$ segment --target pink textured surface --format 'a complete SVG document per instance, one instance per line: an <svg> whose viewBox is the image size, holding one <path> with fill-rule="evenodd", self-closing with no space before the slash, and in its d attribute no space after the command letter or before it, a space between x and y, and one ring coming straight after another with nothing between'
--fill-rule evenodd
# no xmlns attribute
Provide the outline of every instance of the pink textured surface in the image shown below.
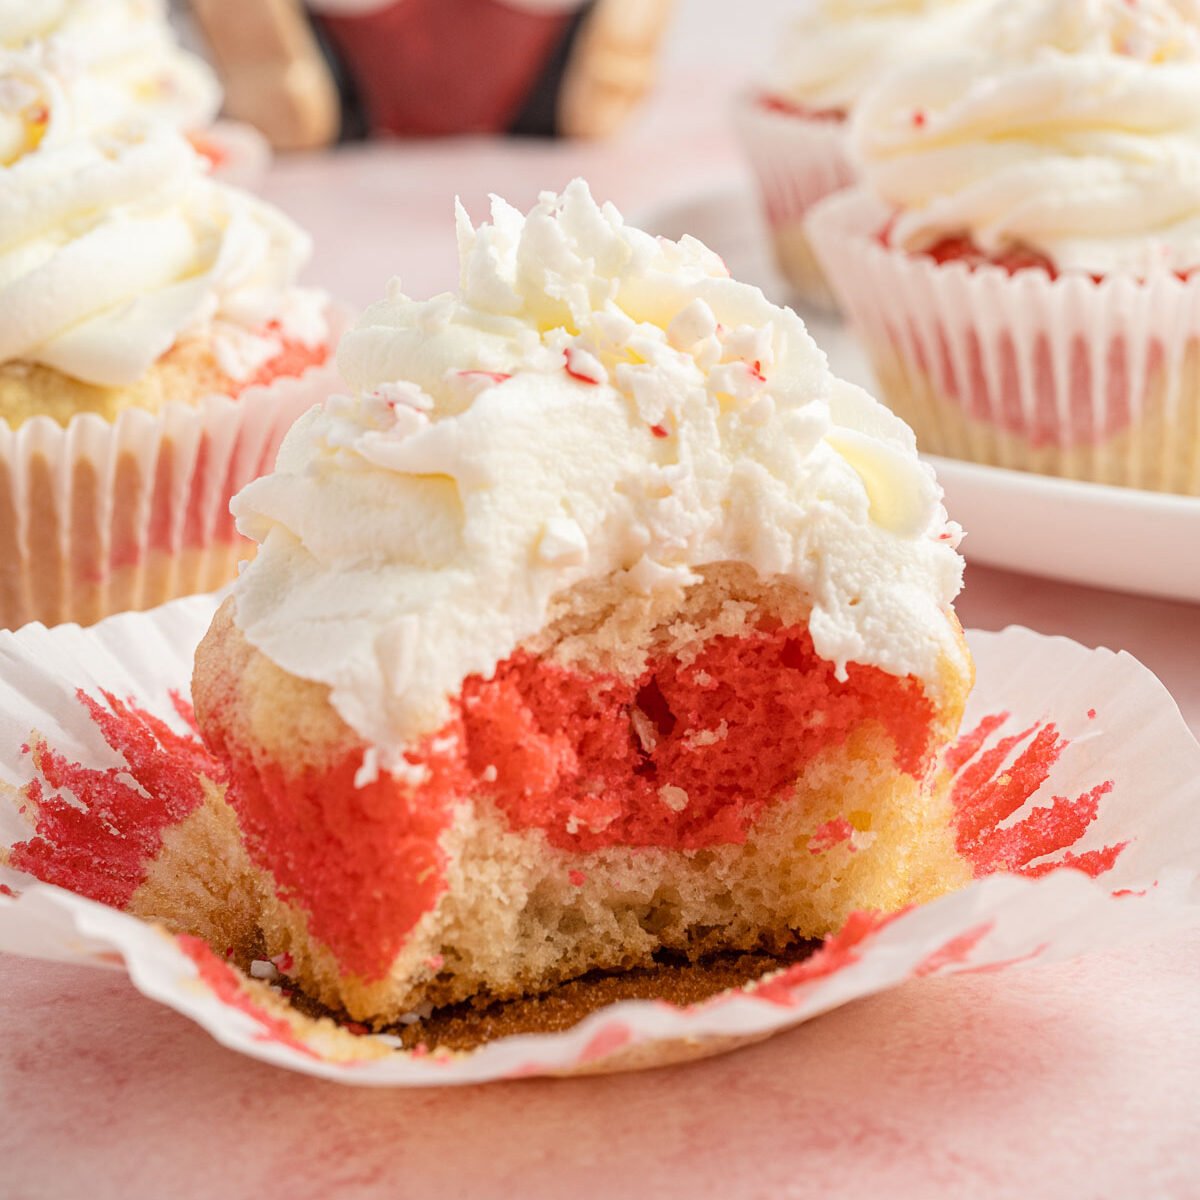
<svg viewBox="0 0 1200 1200"><path fill-rule="evenodd" d="M838 1011L788 1034L722 1059L640 1075L560 1082L535 1081L444 1092L365 1092L292 1076L228 1053L185 1019L142 998L120 974L0 957L0 1094L7 1099L0 1135L0 1193L5 1199L260 1196L270 1189L293 1200L392 1197L771 1197L849 1195L905 1197L1200 1197L1200 935L1177 944L1150 946L1007 974L921 981ZM268 192L315 231L319 249L310 275L359 305L381 296L386 272L397 271L416 296L454 285L450 204L456 191L479 217L487 190L501 190L519 205L583 172L600 194L635 212L744 173L726 127L728 62L753 62L747 23L721 0L682 0L696 20L683 22L663 92L627 140L583 147L458 142L347 152L333 160L286 161L271 176ZM973 568L959 609L964 625L996 629L1013 622L1134 653L1161 675L1200 734L1200 609ZM760 0L765 31L791 0Z"/></svg>
<svg viewBox="0 0 1200 1200"><path fill-rule="evenodd" d="M11 1200L64 1196L171 1196L174 1200L279 1194L297 1200L454 1196L543 1198L636 1195L706 1197L887 1196L894 1200L948 1196L1188 1197L1197 1195L1196 1090L1200 1059L1195 998L1200 986L1200 934L1186 945L1148 947L1010 975L922 981L854 1005L738 1054L673 1070L586 1080L523 1082L444 1092L365 1092L292 1076L223 1051L184 1019L145 1000L120 975L34 962L4 973L1 998L6 1026L0 1058L9 1103L0 1133L4 1194Z"/></svg>

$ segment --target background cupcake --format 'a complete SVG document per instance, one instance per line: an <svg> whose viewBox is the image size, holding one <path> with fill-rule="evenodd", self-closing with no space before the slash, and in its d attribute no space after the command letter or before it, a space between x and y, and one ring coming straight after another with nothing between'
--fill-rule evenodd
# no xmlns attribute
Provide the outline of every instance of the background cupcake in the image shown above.
<svg viewBox="0 0 1200 1200"><path fill-rule="evenodd" d="M164 121L188 136L220 177L243 186L257 183L270 157L266 142L255 130L238 122L216 121L222 102L222 89L215 73L202 58L183 49L170 26L166 0L34 0L22 3L0 3L0 49L41 53L66 87L80 96L75 106L76 120L98 128L134 115Z"/></svg>
<svg viewBox="0 0 1200 1200"><path fill-rule="evenodd" d="M1069 477L1200 494L1200 11L1194 0L1007 0L991 9L980 27L979 50L899 67L857 107L853 133L868 188L826 201L808 225L824 267L864 341L890 404L914 426L925 450Z"/></svg>
<svg viewBox="0 0 1200 1200"><path fill-rule="evenodd" d="M890 65L962 43L970 14L980 7L980 0L816 0L788 29L772 67L760 84L741 97L735 110L737 124L759 186L779 265L801 301L824 309L836 306L802 225L807 211L823 198L856 182L857 174L849 152L847 126L858 100Z"/></svg>
<svg viewBox="0 0 1200 1200"><path fill-rule="evenodd" d="M305 235L281 214L251 196L214 181L189 143L165 122L126 119L101 130L78 118L83 95L67 91L40 51L0 56L0 626L15 626L29 620L89 622L117 609L147 607L177 594L214 587L231 577L238 544L228 512L229 496L272 464L277 444L294 417L325 394L332 380L325 296L293 285L310 249Z"/></svg>

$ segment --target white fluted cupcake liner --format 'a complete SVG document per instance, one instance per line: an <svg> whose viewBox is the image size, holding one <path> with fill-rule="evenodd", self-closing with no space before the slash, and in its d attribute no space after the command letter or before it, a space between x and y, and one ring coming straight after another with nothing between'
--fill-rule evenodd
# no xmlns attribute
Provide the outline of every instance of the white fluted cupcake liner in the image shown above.
<svg viewBox="0 0 1200 1200"><path fill-rule="evenodd" d="M734 112L735 125L756 178L778 265L801 303L825 310L836 310L836 297L826 281L805 229L805 218L810 209L828 196L855 184L858 175L849 157L845 124L839 121L814 119L768 107L757 94L747 93L736 98Z"/></svg>
<svg viewBox="0 0 1200 1200"><path fill-rule="evenodd" d="M338 376L332 359L300 375L249 388L236 399L214 394L197 402L171 401L158 413L129 408L111 422L93 413L76 414L65 427L46 416L36 416L11 429L0 421L0 627L15 628L29 621L90 623L117 611L150 608L176 596L211 590L230 580L249 545L235 533L228 502L242 486L271 468L283 435L302 413L338 389Z"/></svg>
<svg viewBox="0 0 1200 1200"><path fill-rule="evenodd" d="M915 428L921 448L930 453L1082 480L1194 495L1200 494L1200 276L1184 280L1168 274L1145 281L1114 277L1100 281L1030 269L1011 273L993 264L972 269L963 262L943 263L885 245L880 235L890 217L885 205L858 188L823 202L808 218L809 233L825 271L872 364L887 403Z"/></svg>
<svg viewBox="0 0 1200 1200"><path fill-rule="evenodd" d="M250 979L229 963L225 949L142 920L151 874L213 796L198 785L207 758L188 722L185 703L193 653L217 606L215 597L190 597L148 613L124 613L89 629L32 627L0 634L0 834L9 866L0 866L0 952L123 967L142 993L190 1017L233 1050L295 1071L365 1086L431 1086L538 1075L632 1069L718 1053L771 1035L855 999L925 976L962 972L996 972L1128 941L1163 938L1200 922L1200 750L1164 687L1133 658L1018 629L967 635L979 669L961 740L946 758L953 777L957 844L976 879L961 890L894 915L857 914L812 957L756 984L684 1008L658 1001L626 1001L603 1008L563 1033L511 1036L466 1053L403 1051L393 1037L303 1016L270 984ZM218 881L205 877L202 896L219 893ZM36 881L11 863L64 886ZM63 786L73 789L71 801L54 799Z"/></svg>

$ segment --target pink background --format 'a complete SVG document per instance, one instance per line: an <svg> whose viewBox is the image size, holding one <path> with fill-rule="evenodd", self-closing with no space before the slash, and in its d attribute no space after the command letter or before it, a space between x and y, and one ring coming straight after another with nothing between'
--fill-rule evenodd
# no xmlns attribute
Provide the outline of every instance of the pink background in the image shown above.
<svg viewBox="0 0 1200 1200"><path fill-rule="evenodd" d="M441 1092L366 1092L292 1076L228 1053L185 1019L142 998L121 974L0 957L0 1092L8 1100L0 1136L0 1195L16 1200L46 1197L249 1197L273 1188L291 1200L331 1197L828 1196L1200 1197L1200 930L1186 939L999 975L922 981L853 1005L748 1050L708 1062L633 1076L510 1084ZM765 41L782 0L734 6L723 0L686 0L667 56L664 86L631 134L617 142L587 147L459 142L350 151L334 159L288 161L276 167L265 191L315 231L319 246L310 276L357 305L382 295L386 274L399 273L414 296L454 286L452 198L457 191L477 218L491 189L521 206L579 173L632 216L705 189L728 188L745 174L726 125L727 96ZM964 625L993 629L1014 623L1132 652L1161 676L1200 733L1200 607L1116 595L973 567L959 609Z"/></svg>

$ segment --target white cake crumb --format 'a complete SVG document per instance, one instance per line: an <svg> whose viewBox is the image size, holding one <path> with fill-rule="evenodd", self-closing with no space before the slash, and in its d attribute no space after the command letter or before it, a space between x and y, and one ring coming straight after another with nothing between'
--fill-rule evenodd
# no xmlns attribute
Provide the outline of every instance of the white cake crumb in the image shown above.
<svg viewBox="0 0 1200 1200"><path fill-rule="evenodd" d="M658 794L661 801L673 811L679 812L686 808L689 802L689 795L685 789L672 785L664 785L659 790Z"/></svg>
<svg viewBox="0 0 1200 1200"><path fill-rule="evenodd" d="M693 749L713 745L724 740L728 735L728 723L723 718L715 729L702 729L688 735L684 742L688 748Z"/></svg>

